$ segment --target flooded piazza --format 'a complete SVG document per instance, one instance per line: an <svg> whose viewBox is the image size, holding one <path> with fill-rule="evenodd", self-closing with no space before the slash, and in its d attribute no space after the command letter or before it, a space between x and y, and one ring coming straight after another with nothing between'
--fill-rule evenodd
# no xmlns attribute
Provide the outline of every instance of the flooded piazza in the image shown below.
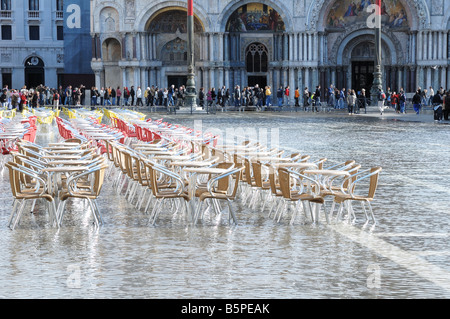
<svg viewBox="0 0 450 319"><path fill-rule="evenodd" d="M113 190L110 179L106 179L98 203L104 222L100 228L94 227L88 204L78 200L69 200L63 225L58 229L49 225L48 216L37 203L37 214L25 214L17 228L12 231L7 225L13 203L7 169L1 170L0 242L0 298L109 298L188 299L192 298L259 299L340 298L349 299L404 298L450 298L449 200L450 192L450 125L437 125L431 121L403 121L366 116L348 116L340 114L282 113L226 113L212 115L172 115L148 113L151 118L163 118L167 122L219 132L234 130L265 132L276 135L282 150L311 155L311 161L326 157L329 165L353 159L365 169L379 165L383 168L373 204L377 225L373 228L363 228L363 213L355 203L357 221L352 225L342 222L327 225L324 221L318 224L296 222L293 226L286 217L277 222L268 216L268 206L263 212L259 205L252 209L238 201L234 203L238 226L231 225L208 214L200 224L193 226L181 215L164 210L155 226L148 225L148 217ZM54 126L38 125L37 143L43 145L59 140L58 129Z"/></svg>

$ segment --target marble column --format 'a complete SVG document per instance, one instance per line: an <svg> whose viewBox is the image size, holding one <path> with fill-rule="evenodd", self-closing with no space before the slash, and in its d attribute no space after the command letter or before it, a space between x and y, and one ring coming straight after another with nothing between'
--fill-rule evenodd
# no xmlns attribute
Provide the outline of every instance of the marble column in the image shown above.
<svg viewBox="0 0 450 319"><path fill-rule="evenodd" d="M294 59L292 60L297 61L299 60L299 56L298 52L299 50L298 33L295 33L294 36L294 44L293 42L294 50Z"/></svg>
<svg viewBox="0 0 450 319"><path fill-rule="evenodd" d="M209 34L209 60L211 61L215 61L216 59L214 47L214 38L213 34Z"/></svg>
<svg viewBox="0 0 450 319"><path fill-rule="evenodd" d="M447 60L448 58L448 31L443 33L443 44L442 49L443 47L442 58L443 60Z"/></svg>
<svg viewBox="0 0 450 319"><path fill-rule="evenodd" d="M423 39L422 44L423 56L423 60L428 60L428 31L423 31Z"/></svg>
<svg viewBox="0 0 450 319"><path fill-rule="evenodd" d="M289 56L288 60L290 61L294 61L294 35L295 34L291 33L289 35Z"/></svg>
<svg viewBox="0 0 450 319"><path fill-rule="evenodd" d="M419 31L417 35L417 43L416 48L417 54L416 52L417 57L418 58L416 59L421 61L423 58L423 31Z"/></svg>
<svg viewBox="0 0 450 319"><path fill-rule="evenodd" d="M431 68L427 67L426 70L426 88L429 89L429 88L432 84L432 75Z"/></svg>
<svg viewBox="0 0 450 319"><path fill-rule="evenodd" d="M441 86L445 89L449 88L448 87L448 84L446 82L447 71L447 67L443 66L441 69L441 78L439 87L441 87Z"/></svg>
<svg viewBox="0 0 450 319"><path fill-rule="evenodd" d="M284 34L283 37L283 60L285 61L289 60L289 52L290 48L289 43L289 34Z"/></svg>
<svg viewBox="0 0 450 319"><path fill-rule="evenodd" d="M319 37L317 31L315 34L314 32L313 43L313 61L318 61L320 60L319 45Z"/></svg>
<svg viewBox="0 0 450 319"><path fill-rule="evenodd" d="M310 68L306 68L304 69L305 71L305 78L304 82L305 84L305 88L306 86L309 90L310 92L312 89L310 83Z"/></svg>
<svg viewBox="0 0 450 319"><path fill-rule="evenodd" d="M125 67L123 67L121 68L122 72L122 80L123 86L129 86L127 82L127 71Z"/></svg>
<svg viewBox="0 0 450 319"><path fill-rule="evenodd" d="M312 34L308 33L308 61L313 61L313 58L312 53L313 55L312 46L312 41L313 37Z"/></svg>
<svg viewBox="0 0 450 319"><path fill-rule="evenodd" d="M229 51L229 35L230 34L226 33L224 35L224 59L225 61L229 61L230 60Z"/></svg>
<svg viewBox="0 0 450 319"><path fill-rule="evenodd" d="M218 80L217 87L220 88L225 85L226 81L224 81L224 69L223 67L219 67L218 70Z"/></svg>
<svg viewBox="0 0 450 319"><path fill-rule="evenodd" d="M224 59L224 34L222 33L218 33L218 51L218 60L222 62Z"/></svg>
<svg viewBox="0 0 450 319"><path fill-rule="evenodd" d="M294 105L294 100L295 90L297 86L296 84L295 77L295 69L293 68L289 68L289 84L290 90L289 101L290 105Z"/></svg>
<svg viewBox="0 0 450 319"><path fill-rule="evenodd" d="M232 85L230 81L230 70L227 68L226 67L224 74L225 78L224 82L225 80L224 86L225 84L226 88L232 88Z"/></svg>
<svg viewBox="0 0 450 319"><path fill-rule="evenodd" d="M215 88L215 70L214 68L210 68L209 71L209 87L213 88L214 86Z"/></svg>
<svg viewBox="0 0 450 319"><path fill-rule="evenodd" d="M303 90L305 86L303 82L303 68L299 68L298 71L298 84L300 91L301 93L302 91Z"/></svg>

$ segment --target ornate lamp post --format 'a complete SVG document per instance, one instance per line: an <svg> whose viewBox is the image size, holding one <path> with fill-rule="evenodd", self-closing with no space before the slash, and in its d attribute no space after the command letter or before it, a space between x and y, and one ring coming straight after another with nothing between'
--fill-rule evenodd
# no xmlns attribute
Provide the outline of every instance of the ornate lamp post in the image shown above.
<svg viewBox="0 0 450 319"><path fill-rule="evenodd" d="M376 0L376 24L374 28L375 32L375 54L376 54L374 75L374 79L371 91L371 101L373 106L377 106L378 102L378 95L380 88L381 90L383 85L382 78L382 52L381 29L381 0Z"/></svg>
<svg viewBox="0 0 450 319"><path fill-rule="evenodd" d="M193 111L197 107L196 98L195 75L194 49L194 23L193 4L193 0L188 0L187 30L188 34L187 36L188 58L188 72L186 90L186 106L191 108L191 115Z"/></svg>

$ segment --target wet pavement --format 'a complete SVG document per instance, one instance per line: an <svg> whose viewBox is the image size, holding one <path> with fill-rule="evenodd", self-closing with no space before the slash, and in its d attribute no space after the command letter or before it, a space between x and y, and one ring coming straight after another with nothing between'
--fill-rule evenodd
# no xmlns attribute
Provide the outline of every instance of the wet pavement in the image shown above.
<svg viewBox="0 0 450 319"><path fill-rule="evenodd" d="M354 159L365 168L379 165L383 168L373 207L378 222L374 228L363 228L362 212L357 210L358 221L353 225L342 223L327 225L323 222L317 225L299 222L291 226L287 217L278 223L267 217L268 209L251 209L237 201L238 226L231 226L209 214L200 225L190 226L182 215L175 215L168 209L164 210L156 226L147 225L148 217L114 192L108 179L98 202L105 224L97 230L93 225L88 206L78 199L69 203L63 227L59 230L49 227L48 218L38 203L36 215L28 213L13 232L7 227L12 201L7 171L3 170L0 176L0 242L0 298L273 298L277 299L308 298L450 298L449 198L450 194L450 126L434 123L433 114L397 114L389 111L382 115L370 111L366 114L350 116L341 112L319 113L288 112L248 113L228 112L205 115L151 113L151 117L219 133L228 140L235 134L257 134L289 151L299 150L315 159L327 157L331 163ZM56 127L40 127L37 143L44 144L58 139Z"/></svg>

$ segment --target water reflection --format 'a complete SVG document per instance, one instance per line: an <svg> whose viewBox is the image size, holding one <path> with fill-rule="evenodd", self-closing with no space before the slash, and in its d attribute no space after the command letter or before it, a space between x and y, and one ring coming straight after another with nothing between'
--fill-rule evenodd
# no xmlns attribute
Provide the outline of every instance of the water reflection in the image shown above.
<svg viewBox="0 0 450 319"><path fill-rule="evenodd" d="M285 115L250 115L246 118L219 114L214 117L202 117L202 127L225 131L231 127L278 130L282 147L289 150L300 150L316 159L326 156L331 163L354 159L364 167L380 165L384 168L373 207L378 223L371 236L378 241L370 242L357 241L354 230L360 231L362 223L334 228L323 225L290 225L286 219L277 224L267 217L266 212L251 211L244 207L237 207L239 227L231 227L207 216L205 224L194 227L188 226L183 218L162 214L156 228L147 226L148 217L137 211L121 196L116 196L109 184L105 185L99 204L106 225L96 231L90 223L90 214L82 202L74 200L60 230L49 228L46 214L27 214L18 228L12 232L6 227L12 203L6 171L1 174L0 195L2 203L0 221L0 297L19 298L444 298L450 297L445 281L431 282L385 252L374 247L383 242L442 270L444 274L449 271L449 247L447 235L450 219L447 202L450 149L448 142L450 133L448 127L429 124L386 121L370 118ZM193 127L192 117L178 115L166 120ZM371 269L380 269L380 286L370 288ZM57 131L49 130L49 134L37 136L43 144L56 138Z"/></svg>

